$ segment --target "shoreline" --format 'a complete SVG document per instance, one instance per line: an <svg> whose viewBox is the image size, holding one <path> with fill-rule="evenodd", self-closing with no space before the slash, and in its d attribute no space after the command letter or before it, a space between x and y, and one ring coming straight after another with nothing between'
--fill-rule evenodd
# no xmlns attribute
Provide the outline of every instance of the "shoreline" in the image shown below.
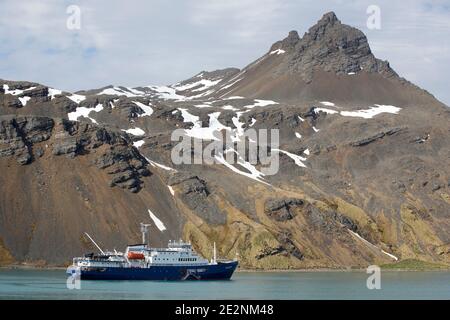
<svg viewBox="0 0 450 320"><path fill-rule="evenodd" d="M342 268L338 269L330 268L322 268L300 269L238 269L234 273L306 273L335 272L366 272L366 268ZM66 270L68 267L58 266L46 266L24 265L7 265L5 266L0 266L0 272L3 270L35 270L47 271ZM402 269L398 268L385 268L381 267L381 270L391 272L395 271L406 272L450 272L450 267L448 268L432 269L434 268L422 269L416 269L406 268Z"/></svg>

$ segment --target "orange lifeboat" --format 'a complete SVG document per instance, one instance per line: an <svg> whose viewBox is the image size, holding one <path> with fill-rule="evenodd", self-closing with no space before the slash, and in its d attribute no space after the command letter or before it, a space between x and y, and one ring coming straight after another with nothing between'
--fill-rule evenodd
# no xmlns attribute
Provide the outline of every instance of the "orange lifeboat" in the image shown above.
<svg viewBox="0 0 450 320"><path fill-rule="evenodd" d="M129 251L127 256L129 260L140 260L144 259L144 254L142 253Z"/></svg>

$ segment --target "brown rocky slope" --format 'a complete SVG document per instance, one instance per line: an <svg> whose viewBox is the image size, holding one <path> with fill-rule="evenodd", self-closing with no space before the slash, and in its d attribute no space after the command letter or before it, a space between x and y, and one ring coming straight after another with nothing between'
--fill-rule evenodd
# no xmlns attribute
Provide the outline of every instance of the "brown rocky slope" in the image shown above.
<svg viewBox="0 0 450 320"><path fill-rule="evenodd" d="M138 222L151 222L150 242L161 247L170 239L185 238L202 254L210 258L213 241L217 243L220 255L232 259L237 253L243 267L271 269L364 266L413 259L450 265L450 110L430 94L398 76L389 64L374 57L363 32L341 23L333 13L328 13L301 38L294 32L271 46L268 53L242 70L230 69L204 72L174 85L131 88L113 86L71 94L33 83L0 80L0 187L0 263L66 264L74 256L94 249L83 233L88 232L105 248L121 250L125 244L140 241ZM210 132L219 127L222 132L238 135L240 128L280 129L280 148L280 171L272 176L257 175L262 164L251 165L244 160L240 165L173 165L170 156L175 143L169 139L173 129L184 128L187 136ZM165 230L159 229L148 213L150 209L164 224Z"/></svg>

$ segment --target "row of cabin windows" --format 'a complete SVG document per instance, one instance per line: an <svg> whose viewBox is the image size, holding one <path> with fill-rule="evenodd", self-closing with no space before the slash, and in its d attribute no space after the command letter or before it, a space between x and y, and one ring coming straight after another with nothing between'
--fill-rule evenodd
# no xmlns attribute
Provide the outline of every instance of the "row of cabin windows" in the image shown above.
<svg viewBox="0 0 450 320"><path fill-rule="evenodd" d="M196 258L178 258L178 261L195 261L198 259ZM172 259L166 258L155 258L155 260L160 260L167 261Z"/></svg>

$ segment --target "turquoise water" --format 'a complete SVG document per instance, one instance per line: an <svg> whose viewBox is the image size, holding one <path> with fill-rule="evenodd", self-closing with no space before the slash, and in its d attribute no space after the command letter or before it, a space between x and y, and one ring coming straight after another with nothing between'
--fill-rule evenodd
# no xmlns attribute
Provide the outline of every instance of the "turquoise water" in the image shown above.
<svg viewBox="0 0 450 320"><path fill-rule="evenodd" d="M235 273L231 281L196 281L174 282L152 281L81 281L81 289L67 290L65 270L5 270L0 270L0 299L158 299L298 299L450 299L450 272L391 272L383 271L381 275L381 290L369 290L366 286L367 274L363 272L300 272L278 273L255 273L249 272Z"/></svg>

